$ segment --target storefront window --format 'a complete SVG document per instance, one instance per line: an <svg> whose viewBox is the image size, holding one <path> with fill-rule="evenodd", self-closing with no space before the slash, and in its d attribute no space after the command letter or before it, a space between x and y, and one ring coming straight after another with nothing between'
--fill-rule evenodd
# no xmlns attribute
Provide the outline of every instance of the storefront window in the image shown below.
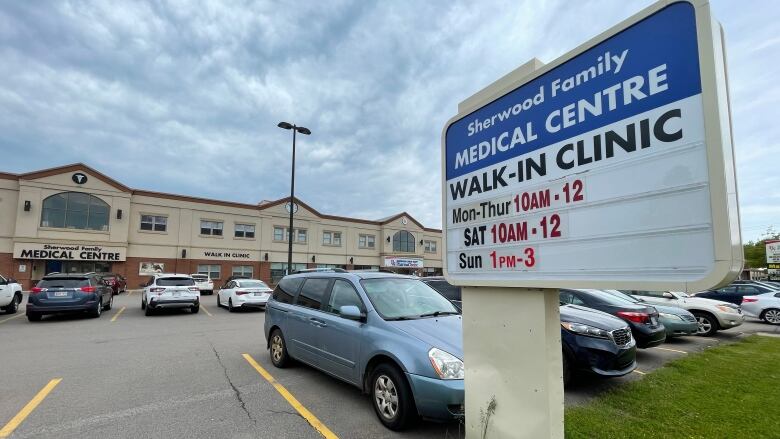
<svg viewBox="0 0 780 439"><path fill-rule="evenodd" d="M271 263L271 283L277 284L286 274L287 263ZM303 270L307 268L307 264L298 264L294 263L292 266L292 271L294 272L299 270Z"/></svg>
<svg viewBox="0 0 780 439"><path fill-rule="evenodd" d="M232 269L232 275L235 276L245 276L251 278L253 277L253 267L251 266L234 266Z"/></svg>
<svg viewBox="0 0 780 439"><path fill-rule="evenodd" d="M197 269L198 274L208 275L212 279L219 279L221 275L220 271L221 267L220 265L198 265L198 271Z"/></svg>
<svg viewBox="0 0 780 439"><path fill-rule="evenodd" d="M108 231L110 209L107 203L89 194L77 192L65 192L50 196L43 201L41 217L41 227L49 227L88 230Z"/></svg>
<svg viewBox="0 0 780 439"><path fill-rule="evenodd" d="M415 238L410 232L406 231L398 231L393 237L393 251L400 252L415 252Z"/></svg>
<svg viewBox="0 0 780 439"><path fill-rule="evenodd" d="M372 249L375 248L375 237L374 235L370 235L360 234L359 237L359 248L368 248Z"/></svg>

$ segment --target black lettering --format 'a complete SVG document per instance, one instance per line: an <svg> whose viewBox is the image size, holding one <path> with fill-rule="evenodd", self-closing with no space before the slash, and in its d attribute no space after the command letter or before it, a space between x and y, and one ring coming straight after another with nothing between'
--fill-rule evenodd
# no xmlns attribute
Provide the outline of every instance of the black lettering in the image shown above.
<svg viewBox="0 0 780 439"><path fill-rule="evenodd" d="M653 131L655 138L663 142L672 142L681 139L683 135L682 128L673 133L669 133L665 131L664 127L667 121L672 118L681 118L681 109L673 109L660 116L654 125Z"/></svg>
<svg viewBox="0 0 780 439"><path fill-rule="evenodd" d="M570 143L563 146L558 152L556 156L556 162L558 167L563 170L567 170L574 167L574 161L568 162L564 162L563 155L568 151L574 151L574 145Z"/></svg>
<svg viewBox="0 0 780 439"><path fill-rule="evenodd" d="M626 152L632 152L636 151L636 144L635 125L632 123L626 126L626 137L625 139L615 132L611 130L606 132L605 135L606 157L610 158L614 156L614 145L616 144Z"/></svg>

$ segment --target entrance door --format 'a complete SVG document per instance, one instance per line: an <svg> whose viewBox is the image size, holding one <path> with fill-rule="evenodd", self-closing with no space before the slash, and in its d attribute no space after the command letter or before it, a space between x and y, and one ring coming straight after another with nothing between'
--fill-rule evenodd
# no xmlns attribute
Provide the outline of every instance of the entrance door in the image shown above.
<svg viewBox="0 0 780 439"><path fill-rule="evenodd" d="M46 263L45 274L48 274L54 272L62 272L62 261L54 260L47 260Z"/></svg>

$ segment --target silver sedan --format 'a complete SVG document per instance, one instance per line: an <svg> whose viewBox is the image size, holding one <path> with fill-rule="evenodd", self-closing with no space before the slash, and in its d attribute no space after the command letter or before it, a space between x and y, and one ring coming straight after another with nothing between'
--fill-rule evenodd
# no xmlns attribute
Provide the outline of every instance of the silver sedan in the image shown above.
<svg viewBox="0 0 780 439"><path fill-rule="evenodd" d="M744 312L749 315L759 318L770 324L780 325L780 292L775 291L753 296L744 296L741 306Z"/></svg>

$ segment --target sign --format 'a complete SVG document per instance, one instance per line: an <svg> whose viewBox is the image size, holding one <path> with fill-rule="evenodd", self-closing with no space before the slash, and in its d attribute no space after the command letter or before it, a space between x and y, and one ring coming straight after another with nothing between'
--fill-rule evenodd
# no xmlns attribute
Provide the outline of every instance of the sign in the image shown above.
<svg viewBox="0 0 780 439"><path fill-rule="evenodd" d="M25 273L27 268L26 264L19 264L18 268L18 272L21 273Z"/></svg>
<svg viewBox="0 0 780 439"><path fill-rule="evenodd" d="M150 262L141 262L139 265L139 275L144 276L151 276L155 274L164 273L164 263Z"/></svg>
<svg viewBox="0 0 780 439"><path fill-rule="evenodd" d="M81 185L86 183L88 179L86 174L79 172L72 174L72 181L77 184Z"/></svg>
<svg viewBox="0 0 780 439"><path fill-rule="evenodd" d="M260 256L259 251L255 251L239 249L192 249L193 259L216 260L227 260L250 261L260 261Z"/></svg>
<svg viewBox="0 0 780 439"><path fill-rule="evenodd" d="M389 257L384 257L384 266L388 267L403 268L424 268L424 263L423 259L417 258L390 257Z"/></svg>
<svg viewBox="0 0 780 439"><path fill-rule="evenodd" d="M446 124L442 137L443 217L446 254L445 275L453 284L552 288L564 287L597 288L641 287L686 291L706 289L732 280L742 268L742 254L721 33L713 31L707 3L676 2L669 5L659 3L526 77L513 90L491 90L496 97L476 109L464 109Z"/></svg>
<svg viewBox="0 0 780 439"><path fill-rule="evenodd" d="M769 264L780 264L780 240L765 240L766 250L766 262Z"/></svg>
<svg viewBox="0 0 780 439"><path fill-rule="evenodd" d="M99 245L63 244L43 243L15 243L13 257L16 259L36 259L70 261L92 261L117 262L126 260L126 247L111 247Z"/></svg>

